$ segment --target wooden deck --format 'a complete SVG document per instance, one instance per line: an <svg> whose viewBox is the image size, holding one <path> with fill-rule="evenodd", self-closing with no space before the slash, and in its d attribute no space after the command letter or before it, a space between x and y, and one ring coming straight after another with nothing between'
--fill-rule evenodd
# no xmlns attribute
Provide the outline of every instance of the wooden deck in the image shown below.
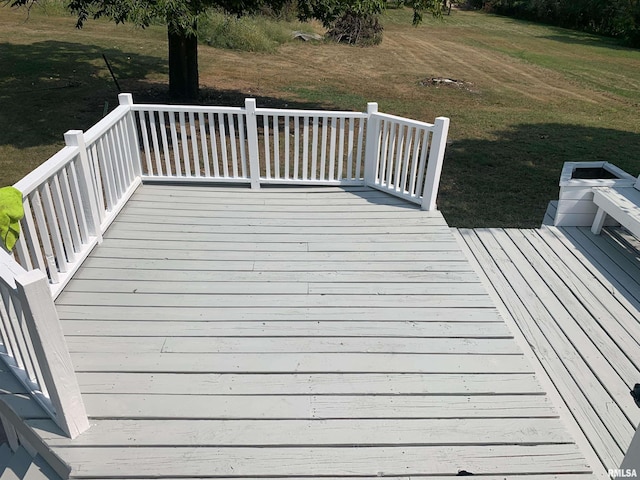
<svg viewBox="0 0 640 480"><path fill-rule="evenodd" d="M306 478L451 477L464 470L491 480L560 478L570 480L593 479L592 471L538 380L534 370L439 212L424 212L404 201L367 188L313 188L245 189L142 185L56 302L92 425L91 429L73 441L62 437L51 421L37 418L28 421L73 468L72 478ZM628 421L623 433L632 432Z"/></svg>
<svg viewBox="0 0 640 480"><path fill-rule="evenodd" d="M634 384L640 382L640 252L638 240L621 229L606 229L601 236L594 236L588 228L544 226L535 230L499 229L460 230L460 235L477 265L479 273L485 278L503 315L516 323L560 394L564 403L586 436L605 469L618 469L640 420L640 410L629 393Z"/></svg>

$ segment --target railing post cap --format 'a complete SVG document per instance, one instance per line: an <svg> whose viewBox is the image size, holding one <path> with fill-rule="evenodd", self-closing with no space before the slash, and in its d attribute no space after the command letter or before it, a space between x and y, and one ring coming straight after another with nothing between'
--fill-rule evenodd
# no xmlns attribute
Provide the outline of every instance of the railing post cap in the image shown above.
<svg viewBox="0 0 640 480"><path fill-rule="evenodd" d="M79 140L82 136L84 131L80 130L70 130L66 132L65 132L64 136L65 142L67 146L78 146L79 144Z"/></svg>
<svg viewBox="0 0 640 480"><path fill-rule="evenodd" d="M378 103L376 102L368 102L367 107L367 113L371 114L372 113L376 113L378 110Z"/></svg>
<svg viewBox="0 0 640 480"><path fill-rule="evenodd" d="M133 97L131 93L120 93L118 96L120 106L121 105L133 105Z"/></svg>
<svg viewBox="0 0 640 480"><path fill-rule="evenodd" d="M48 277L39 269L33 269L35 270L26 271L15 277L16 284L23 286L31 284L43 280L48 283Z"/></svg>

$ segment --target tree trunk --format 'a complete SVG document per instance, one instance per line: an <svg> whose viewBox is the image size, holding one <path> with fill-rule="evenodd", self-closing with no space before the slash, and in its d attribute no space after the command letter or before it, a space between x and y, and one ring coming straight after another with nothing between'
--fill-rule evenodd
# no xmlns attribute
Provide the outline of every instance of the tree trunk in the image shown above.
<svg viewBox="0 0 640 480"><path fill-rule="evenodd" d="M199 87L198 65L197 52L197 35L188 35L183 29L175 29L169 28L168 36L169 44L169 92L172 99L183 100L194 100L198 99Z"/></svg>

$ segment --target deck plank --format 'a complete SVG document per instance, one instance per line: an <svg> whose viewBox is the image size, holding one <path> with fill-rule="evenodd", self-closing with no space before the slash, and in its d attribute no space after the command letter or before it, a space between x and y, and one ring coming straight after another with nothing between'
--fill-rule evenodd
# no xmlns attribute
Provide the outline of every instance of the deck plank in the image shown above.
<svg viewBox="0 0 640 480"><path fill-rule="evenodd" d="M52 446L127 446L162 446L166 445L202 447L261 446L279 447L306 446L347 447L352 445L375 446L405 445L420 446L431 446L447 444L464 445L482 444L489 445L504 445L516 443L559 444L572 442L559 418L497 418L488 429L485 419L471 418L399 419L265 420L237 420L233 422L221 420L101 420L96 422L89 431L75 442L56 432L53 422L32 420L28 423Z"/></svg>
<svg viewBox="0 0 640 480"><path fill-rule="evenodd" d="M184 476L214 475L219 476L260 476L267 472L276 475L292 476L304 474L310 476L392 476L405 475L409 472L429 472L442 475L454 475L461 469L478 474L495 474L540 473L553 474L590 472L575 445L541 445L534 448L527 446L457 446L416 447L366 447L351 449L325 447L321 448L200 448L176 447L166 448L144 447L136 448L118 447L110 448L108 457L100 447L75 448L60 447L56 449L74 465L74 475L82 477L126 476L134 472L144 472L145 476L156 477L175 475Z"/></svg>
<svg viewBox="0 0 640 480"><path fill-rule="evenodd" d="M538 357L605 468L618 468L640 417L640 413L627 392L640 376L637 340L640 336L640 316L635 306L634 285L626 283L626 289L620 284L637 266L631 266L637 253L619 250L614 254L611 249L634 248L626 242L615 242L608 238L590 238L586 229L545 227L538 230L492 229L464 230L460 232L482 268Z"/></svg>
<svg viewBox="0 0 640 480"><path fill-rule="evenodd" d="M543 391L534 374L429 374L345 374L333 373L311 374L210 374L206 373L194 374L157 373L152 376L144 373L102 372L80 372L77 377L84 393L154 394L209 395L307 395L311 394L324 395L446 395L540 395L547 401Z"/></svg>

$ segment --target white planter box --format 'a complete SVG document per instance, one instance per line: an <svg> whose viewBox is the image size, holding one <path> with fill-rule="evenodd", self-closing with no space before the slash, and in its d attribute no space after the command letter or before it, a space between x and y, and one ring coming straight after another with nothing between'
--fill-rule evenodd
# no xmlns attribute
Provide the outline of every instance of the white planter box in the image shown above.
<svg viewBox="0 0 640 480"><path fill-rule="evenodd" d="M554 226L591 226L593 222L597 208L593 202L592 187L597 187L620 185L634 185L636 178L612 164L605 162L565 162L560 178L560 191L558 205L554 222ZM589 173L597 173L596 170L605 170L603 176L612 178L577 178ZM615 221L609 218L607 225L618 225Z"/></svg>

